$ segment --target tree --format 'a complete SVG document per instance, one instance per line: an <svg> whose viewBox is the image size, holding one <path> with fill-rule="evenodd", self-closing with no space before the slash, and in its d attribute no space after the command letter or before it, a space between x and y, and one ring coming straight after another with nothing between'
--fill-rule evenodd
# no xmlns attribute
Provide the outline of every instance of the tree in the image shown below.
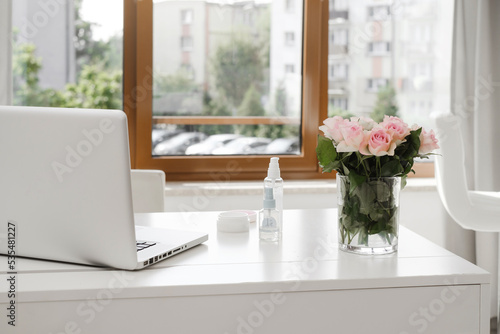
<svg viewBox="0 0 500 334"><path fill-rule="evenodd" d="M384 115L393 116L398 116L398 108L396 98L396 94L395 90L392 86L388 86L379 90L377 96L377 101L373 111L370 116L373 120L377 122L382 122Z"/></svg>
<svg viewBox="0 0 500 334"><path fill-rule="evenodd" d="M60 93L53 89L42 89L39 85L39 76L38 74L42 67L42 59L36 56L36 46L31 43L20 44L13 42L13 77L14 105L43 106L50 106L56 101L60 101L62 97Z"/></svg>
<svg viewBox="0 0 500 334"><path fill-rule="evenodd" d="M97 25L95 23L83 20L81 16L81 9L83 0L74 0L74 25L75 23L74 32L74 44L76 55L77 72L79 74L85 64L95 64L103 61L103 55L109 54L110 47L109 43L94 40L93 35L93 27Z"/></svg>
<svg viewBox="0 0 500 334"><path fill-rule="evenodd" d="M70 84L66 85L64 94L62 92L63 100L59 103L63 103L65 107L78 108L115 109L122 109L121 86L121 81L122 75L121 71L108 72L103 70L101 66L97 65L85 65L82 70L78 84Z"/></svg>
<svg viewBox="0 0 500 334"><path fill-rule="evenodd" d="M153 90L156 95L161 95L170 93L185 92L191 92L197 90L198 87L195 83L191 76L187 71L180 69L176 73L168 75L154 75L154 85Z"/></svg>
<svg viewBox="0 0 500 334"><path fill-rule="evenodd" d="M233 107L241 104L244 98L245 94L251 86L260 83L263 79L263 66L261 52L258 46L253 44L248 38L235 37L228 43L218 47L212 60L212 64L216 86L224 92L228 100Z"/></svg>
<svg viewBox="0 0 500 334"><path fill-rule="evenodd" d="M348 111L338 107L335 107L330 104L329 103L328 113L328 117L340 116L345 119L349 119L351 117L355 116L355 115Z"/></svg>
<svg viewBox="0 0 500 334"><path fill-rule="evenodd" d="M286 116L288 112L288 98L286 89L282 81L277 88L276 90L275 99L275 110L277 115L282 116Z"/></svg>
<svg viewBox="0 0 500 334"><path fill-rule="evenodd" d="M215 116L226 117L231 116L231 112L228 107L228 103L223 94L219 94L213 99L208 92L204 92L203 101L203 107L202 116ZM198 131L206 133L208 135L227 133L233 133L234 129L233 125L214 124L209 124L205 125L200 125Z"/></svg>
<svg viewBox="0 0 500 334"><path fill-rule="evenodd" d="M36 57L36 46L31 43L18 43L16 33L14 29L13 50L13 75L14 105L91 108L114 109L122 109L122 73L121 66L109 63L118 59L116 54L110 50L110 45L120 45L121 36L115 36L106 43L101 41L93 41L92 36L92 27L96 25L82 20L80 14L82 0L75 0L75 29L74 44L80 69L77 84L68 83L63 91L52 89L42 89L39 85L39 74L43 63L41 57ZM101 54L106 51L106 55Z"/></svg>
<svg viewBox="0 0 500 334"><path fill-rule="evenodd" d="M13 62L14 92L14 105L42 106L114 109L121 109L122 105L121 90L121 81L122 75L121 71L109 72L103 70L102 66L96 65L85 65L82 70L78 84L67 84L62 92L52 89L42 89L39 85L39 72L42 67L42 59L36 56L36 46L28 42L28 44L14 44Z"/></svg>
<svg viewBox="0 0 500 334"><path fill-rule="evenodd" d="M260 95L257 91L254 84L251 84L250 88L246 92L243 100L241 104L238 109L238 116L265 116L265 111L263 107L260 99Z"/></svg>
<svg viewBox="0 0 500 334"><path fill-rule="evenodd" d="M249 117L257 117L265 115L265 111L263 107L260 99L260 95L255 88L256 87L252 84L245 94L242 102L237 111L238 116ZM256 136L260 125L240 125L237 127L239 133L246 136Z"/></svg>

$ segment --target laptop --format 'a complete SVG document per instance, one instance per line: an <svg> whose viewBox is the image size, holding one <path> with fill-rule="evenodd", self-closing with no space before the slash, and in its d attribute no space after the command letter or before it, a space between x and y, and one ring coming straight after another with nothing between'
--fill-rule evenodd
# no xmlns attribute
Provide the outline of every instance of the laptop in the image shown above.
<svg viewBox="0 0 500 334"><path fill-rule="evenodd" d="M127 121L125 113L118 110L78 109L0 106L0 254L14 254L18 256L132 270L141 269L200 244L208 239L208 234L194 231L181 231L135 226L132 201Z"/></svg>

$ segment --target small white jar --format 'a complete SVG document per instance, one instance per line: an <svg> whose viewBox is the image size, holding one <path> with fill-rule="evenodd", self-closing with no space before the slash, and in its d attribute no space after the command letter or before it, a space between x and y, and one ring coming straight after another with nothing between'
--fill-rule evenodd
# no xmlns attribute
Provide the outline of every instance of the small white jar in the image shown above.
<svg viewBox="0 0 500 334"><path fill-rule="evenodd" d="M217 221L217 227L218 231L223 232L230 232L234 233L243 232L249 232L249 217L248 213L243 212L239 211L227 211L219 214Z"/></svg>

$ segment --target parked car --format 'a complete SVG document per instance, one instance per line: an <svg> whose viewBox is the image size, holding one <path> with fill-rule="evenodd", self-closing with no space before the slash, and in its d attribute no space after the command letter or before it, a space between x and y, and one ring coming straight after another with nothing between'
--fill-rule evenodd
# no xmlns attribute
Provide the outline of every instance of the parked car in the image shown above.
<svg viewBox="0 0 500 334"><path fill-rule="evenodd" d="M274 140L266 147L265 152L267 154L296 154L300 153L300 145L299 138L279 138Z"/></svg>
<svg viewBox="0 0 500 334"><path fill-rule="evenodd" d="M264 153L266 146L272 141L268 138L248 137L241 137L243 138L238 138L230 142L222 147L216 149L212 151L212 154L217 155L227 155L250 154L260 154Z"/></svg>
<svg viewBox="0 0 500 334"><path fill-rule="evenodd" d="M152 148L154 149L156 145L173 137L179 134L185 132L182 130L178 130L158 129L153 129L152 132Z"/></svg>
<svg viewBox="0 0 500 334"><path fill-rule="evenodd" d="M153 155L184 155L187 148L192 145L198 143L202 141L206 138L206 134L199 132L185 132L177 135L171 138L161 142L156 145L153 150Z"/></svg>
<svg viewBox="0 0 500 334"><path fill-rule="evenodd" d="M186 149L186 155L206 155L211 154L214 149L221 147L235 139L242 136L235 134L218 134L210 136L202 142L195 144L191 146Z"/></svg>

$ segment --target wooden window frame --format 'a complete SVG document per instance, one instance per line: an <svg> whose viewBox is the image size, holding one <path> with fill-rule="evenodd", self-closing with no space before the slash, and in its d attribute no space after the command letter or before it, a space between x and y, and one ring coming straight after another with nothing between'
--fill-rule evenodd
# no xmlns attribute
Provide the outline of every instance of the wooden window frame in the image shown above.
<svg viewBox="0 0 500 334"><path fill-rule="evenodd" d="M168 181L200 181L260 180L265 176L269 161L270 155L228 156L177 156L153 157L151 153L152 149L151 137L152 127L152 94L153 6L153 0L124 0L124 110L128 118L131 159L131 167L142 169L159 169L165 171ZM327 116L328 102L328 24L329 17L328 1L316 0L306 0L304 4L302 109L301 154L296 156L284 155L280 156L280 166L284 179L305 179L334 178L335 173L323 174L318 166L315 149L319 132L318 127ZM208 117L160 117L156 121L181 124L289 124L294 121L288 118L244 117L213 118ZM419 177L433 176L433 164L416 164L415 169Z"/></svg>

